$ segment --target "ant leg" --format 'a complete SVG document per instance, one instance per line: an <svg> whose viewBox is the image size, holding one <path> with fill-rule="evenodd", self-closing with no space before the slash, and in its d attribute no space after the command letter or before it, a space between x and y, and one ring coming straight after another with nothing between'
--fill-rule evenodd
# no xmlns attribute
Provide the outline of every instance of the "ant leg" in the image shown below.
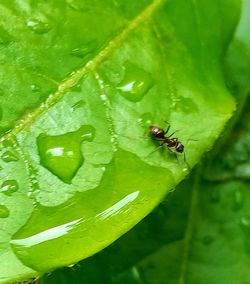
<svg viewBox="0 0 250 284"><path fill-rule="evenodd" d="M170 124L164 132L164 134L167 134L170 128Z"/></svg>
<svg viewBox="0 0 250 284"><path fill-rule="evenodd" d="M189 171L191 170L190 166L187 161L186 158L185 152L183 152L184 163L186 164Z"/></svg>
<svg viewBox="0 0 250 284"><path fill-rule="evenodd" d="M178 130L175 131L168 136L168 138L172 137L177 131L180 131Z"/></svg>
<svg viewBox="0 0 250 284"><path fill-rule="evenodd" d="M152 154L157 151L162 147L163 147L164 143L163 141L160 145L161 146L159 146L154 150L148 154L145 158L147 158Z"/></svg>
<svg viewBox="0 0 250 284"><path fill-rule="evenodd" d="M173 156L177 159L177 160L179 164L178 156L175 151L168 147L167 148Z"/></svg>

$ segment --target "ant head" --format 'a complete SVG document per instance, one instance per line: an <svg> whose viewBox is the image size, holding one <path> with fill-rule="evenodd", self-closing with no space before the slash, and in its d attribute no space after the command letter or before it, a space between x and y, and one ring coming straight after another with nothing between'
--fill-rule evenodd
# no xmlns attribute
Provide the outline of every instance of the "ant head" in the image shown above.
<svg viewBox="0 0 250 284"><path fill-rule="evenodd" d="M165 133L163 129L158 126L150 126L149 129L151 135L156 138L164 138Z"/></svg>
<svg viewBox="0 0 250 284"><path fill-rule="evenodd" d="M177 147L175 148L178 153L183 153L184 149L184 145L182 143L178 142L179 143L175 146Z"/></svg>

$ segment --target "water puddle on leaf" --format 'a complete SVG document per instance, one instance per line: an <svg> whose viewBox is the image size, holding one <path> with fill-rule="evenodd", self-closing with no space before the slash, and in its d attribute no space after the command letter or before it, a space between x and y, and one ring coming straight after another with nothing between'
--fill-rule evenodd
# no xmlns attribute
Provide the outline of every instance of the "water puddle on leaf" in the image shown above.
<svg viewBox="0 0 250 284"><path fill-rule="evenodd" d="M74 177L78 170L82 166L84 159L81 148L81 144L84 140L89 142L93 140L95 132L93 126L85 125L76 131L67 133L62 135L55 136L51 136L43 133L37 137L37 142L41 165L47 169L61 180L66 183L71 183Z"/></svg>
<svg viewBox="0 0 250 284"><path fill-rule="evenodd" d="M120 91L123 97L130 101L135 102L139 102L147 93L152 87L154 85L154 81L152 77L149 73L142 69L130 63L126 63L125 66L125 74L123 79L116 88Z"/></svg>

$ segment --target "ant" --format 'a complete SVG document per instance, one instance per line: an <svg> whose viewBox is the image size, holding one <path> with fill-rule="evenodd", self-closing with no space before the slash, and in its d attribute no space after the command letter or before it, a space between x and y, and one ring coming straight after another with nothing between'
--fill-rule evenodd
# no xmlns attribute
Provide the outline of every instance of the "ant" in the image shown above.
<svg viewBox="0 0 250 284"><path fill-rule="evenodd" d="M159 147L156 150L161 147L165 144L171 152L173 152L172 148L173 149L178 153L183 153L184 151L184 145L177 139L179 138L171 138L176 131L175 131L168 136L166 136L170 128L170 124L167 129L168 130L165 130L158 126L150 126L149 128L149 132L152 139L157 141L161 141L161 143ZM184 154L184 161L185 159L185 152Z"/></svg>

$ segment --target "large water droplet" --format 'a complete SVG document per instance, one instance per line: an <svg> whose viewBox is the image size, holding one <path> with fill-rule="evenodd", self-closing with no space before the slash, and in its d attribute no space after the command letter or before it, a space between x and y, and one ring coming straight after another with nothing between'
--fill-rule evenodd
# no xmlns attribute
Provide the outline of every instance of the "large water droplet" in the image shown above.
<svg viewBox="0 0 250 284"><path fill-rule="evenodd" d="M7 195L11 195L18 190L19 187L17 181L15 180L7 180L5 181L4 181L0 189L0 192L2 192Z"/></svg>
<svg viewBox="0 0 250 284"><path fill-rule="evenodd" d="M142 69L136 66L129 63L127 63L125 67L126 68L124 77L117 87L117 88L125 98L133 102L137 102L141 100L150 89L153 85L153 81L152 77L149 73Z"/></svg>
<svg viewBox="0 0 250 284"><path fill-rule="evenodd" d="M7 218L9 216L9 212L8 208L4 205L0 205L0 218Z"/></svg>
<svg viewBox="0 0 250 284"><path fill-rule="evenodd" d="M86 125L74 132L70 132L62 135L55 136L51 136L44 134L40 134L37 138L37 142L41 165L46 168L55 175L61 180L66 183L70 183L79 169L83 163L84 159L81 149L81 142L86 141L92 141L94 137L94 127Z"/></svg>
<svg viewBox="0 0 250 284"><path fill-rule="evenodd" d="M7 151L3 153L1 157L4 162L9 162L18 161L19 159L15 154L10 151Z"/></svg>
<svg viewBox="0 0 250 284"><path fill-rule="evenodd" d="M38 34L43 34L48 32L51 28L48 23L41 21L37 19L28 19L26 23L29 28L33 31Z"/></svg>

